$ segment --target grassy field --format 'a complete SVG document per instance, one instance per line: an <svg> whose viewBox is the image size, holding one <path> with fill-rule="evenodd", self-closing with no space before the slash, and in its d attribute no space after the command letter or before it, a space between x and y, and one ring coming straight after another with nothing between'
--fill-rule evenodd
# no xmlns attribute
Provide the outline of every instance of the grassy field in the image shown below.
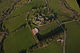
<svg viewBox="0 0 80 53"><path fill-rule="evenodd" d="M60 1L56 0L49 0L48 4L49 6L53 11L53 12L57 14L59 20L61 21L65 20L69 20L70 18L71 15L72 17L72 13L70 12L69 11L65 6L60 3ZM61 6L61 7L60 8L60 6Z"/></svg>
<svg viewBox="0 0 80 53"><path fill-rule="evenodd" d="M27 12L31 10L32 8L32 7L36 6L36 3L38 7L39 6L45 4L43 3L44 4L40 3L43 1L39 0L33 0L32 2L27 5L27 4L21 7L15 9L12 13L12 14L9 15L9 19L4 22L5 26L10 30L8 31L12 31L18 27L22 24L25 23L26 15L27 17ZM38 3L35 2L39 2L39 5Z"/></svg>
<svg viewBox="0 0 80 53"><path fill-rule="evenodd" d="M59 13L60 13L60 6L58 2L58 0L49 0L48 5L54 12ZM56 5L56 6L55 7L55 5Z"/></svg>
<svg viewBox="0 0 80 53"><path fill-rule="evenodd" d="M14 30L21 25L27 22L25 20L27 15L26 13L32 9L32 7L38 6L36 7L38 7L45 4L44 0L32 0L32 2L28 4L26 4L22 6L15 9L12 13L12 14L9 15L9 18L11 19L5 20L4 24L6 27L6 29L7 27L10 33L11 32L11 33L9 35L5 40L4 43L4 52L7 53L19 53L20 51L28 49L30 45L31 47L32 43L33 45L35 41L33 40L33 36L29 27L27 27L23 28L18 31L14 32L12 32L10 31L13 31ZM80 33L80 29L79 31L80 24L76 22L74 22L72 23L66 24L66 28L68 28L67 31L68 29L67 36L67 41L66 45L67 44L66 48L66 52L69 53L74 53L78 52L80 53L79 51L80 47L79 49L80 43L78 42L80 39L80 35L79 37ZM39 49L35 49L33 53L62 53L62 47L61 45L56 43L57 42L53 42L52 44L45 48ZM59 0L49 0L49 4L48 2L50 8L55 12L61 14L65 14L60 11L60 9L61 9L59 4L58 1ZM49 24L45 27L43 28L47 28L39 33L41 33L44 34L50 31L55 28L56 28L57 24L55 23L51 23L49 26ZM11 2L8 0L7 2L7 0L3 3L0 3L0 12L7 8L11 5ZM76 2L74 5L75 0L69 0L69 1L67 0L67 1L71 7L80 13L79 11L80 11L79 7L78 6ZM68 18L62 17L59 18L60 21L65 20L69 19ZM6 7L3 6L7 5L6 6Z"/></svg>
<svg viewBox="0 0 80 53"><path fill-rule="evenodd" d="M13 33L10 33L10 34L6 40L5 39L4 46L4 52L7 53L18 53L22 50L25 50L29 48L29 46L30 46L34 43L32 34L29 28L27 28L29 27L25 28Z"/></svg>
<svg viewBox="0 0 80 53"><path fill-rule="evenodd" d="M67 2L70 6L72 8L75 10L80 14L80 9L78 5L76 0L66 0Z"/></svg>
<svg viewBox="0 0 80 53"><path fill-rule="evenodd" d="M4 24L6 27L6 29L7 27L10 32L14 30L22 24L25 23L25 16L23 15L19 15L21 16L14 17L10 17L10 19L5 21Z"/></svg>
<svg viewBox="0 0 80 53"><path fill-rule="evenodd" d="M47 47L34 50L34 52L32 53L62 53L62 46L59 44L55 42L54 42Z"/></svg>
<svg viewBox="0 0 80 53"><path fill-rule="evenodd" d="M11 0L7 0L0 2L0 14L2 10L3 11L7 9L7 8L11 6L12 2L11 4Z"/></svg>
<svg viewBox="0 0 80 53"><path fill-rule="evenodd" d="M35 41L33 41L33 36L30 30L28 27L27 28L21 29L18 31L17 32L14 32L9 34L9 36L7 37L7 39L4 41L4 51L5 53L19 53L21 50L25 50L28 49ZM37 6L40 6L42 3L41 0L34 0L29 5L26 4L26 5L22 6L22 7L15 9L15 11L13 11L13 13L9 17L10 19L7 20L5 21L4 24L7 27L10 33L11 31L15 30L18 27L24 23L25 23L25 19L27 14L26 14L27 11L31 10L32 7L36 6L36 4L37 4ZM36 2L36 1L38 1ZM39 2L37 3L37 2ZM35 2L35 3L34 2ZM38 4L39 3L39 4Z"/></svg>
<svg viewBox="0 0 80 53"><path fill-rule="evenodd" d="M42 26L41 28L40 26L40 34L44 35L45 34L51 31L52 30L53 30L59 26L56 22L50 22L52 23L47 23L47 24Z"/></svg>
<svg viewBox="0 0 80 53"><path fill-rule="evenodd" d="M75 52L80 53L79 49L80 49L79 45L80 47L80 43L78 42L80 39L80 28L79 30L80 26L80 23L76 22L71 22L73 23L66 24L67 30L68 31L67 34L67 39L66 46L67 44L66 49L66 53L77 53ZM75 10L80 14L80 9L78 5L76 0L66 0L68 4L69 4L71 8Z"/></svg>
<svg viewBox="0 0 80 53"><path fill-rule="evenodd" d="M76 22L71 22L73 23L66 24L67 31L67 35L66 48L66 53L77 53L75 52L80 53L80 41L79 43L80 37L80 23Z"/></svg>

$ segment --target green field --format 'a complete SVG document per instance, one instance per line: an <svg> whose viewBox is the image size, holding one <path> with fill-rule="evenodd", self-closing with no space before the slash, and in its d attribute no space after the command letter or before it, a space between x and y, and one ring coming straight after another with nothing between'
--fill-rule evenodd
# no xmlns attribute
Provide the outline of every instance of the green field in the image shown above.
<svg viewBox="0 0 80 53"><path fill-rule="evenodd" d="M54 13L56 13L58 15L58 18L60 21L68 20L71 19L70 16L72 16L71 12L68 11L68 9L66 9L66 7L64 7L64 5L60 4L60 1L57 0L49 0L48 5L53 10ZM67 11L68 11L68 12Z"/></svg>
<svg viewBox="0 0 80 53"><path fill-rule="evenodd" d="M80 14L80 9L78 5L76 0L66 0L68 4L69 4L71 8L75 10Z"/></svg>
<svg viewBox="0 0 80 53"><path fill-rule="evenodd" d="M9 19L4 21L4 24L9 31L9 35L8 36L4 41L3 48L5 53L20 53L22 51L29 49L29 47L35 43L34 38L33 40L33 35L29 26L30 25L26 25L26 27L20 29L14 32L11 31L13 31L20 26L25 23L26 23L28 22L24 20L27 18L27 12L32 11L30 10L34 7L39 7L45 5L45 1L43 0L32 0L32 2L28 4L26 4L17 8L12 11L12 12L8 17ZM80 42L79 44L80 36L80 28L79 30L80 26L80 23L76 22L73 22L66 24L67 32L66 49L66 53L80 53ZM62 21L69 20L71 18L64 16L62 18L62 15L65 15L70 16L70 14L66 13L63 12L61 8L61 4L60 6L58 0L49 0L48 5L51 9L52 10L59 15L58 18L61 22ZM53 42L53 43L48 46L48 47L36 49L32 52L34 53L60 53L64 52L62 50L62 46L56 42ZM44 26L43 25L42 31L39 32L43 35L49 32L54 29L58 26L55 22L51 22L53 23L49 23ZM6 10L8 8L12 5L13 1L16 1L14 0L6 0L1 3L0 4L0 15L2 15L2 11ZM76 0L66 0L67 2L70 6L70 7L78 12L79 12L80 15L80 9L77 3L76 4Z"/></svg>
<svg viewBox="0 0 80 53"><path fill-rule="evenodd" d="M4 45L4 49L5 51L3 52L8 53L18 53L23 50L25 50L29 48L29 46L31 46L34 42L32 38L33 38L32 34L29 28L27 27L28 28L21 29L21 30L10 34L6 40L5 39Z"/></svg>
<svg viewBox="0 0 80 53"><path fill-rule="evenodd" d="M51 31L52 30L53 30L59 26L56 22L51 22L53 23L48 23L40 28L41 29L40 34L44 35L45 34Z"/></svg>
<svg viewBox="0 0 80 53"><path fill-rule="evenodd" d="M43 48L37 49L32 53L62 53L62 46L61 45L56 43L57 42L53 42L53 43L49 45L50 46Z"/></svg>
<svg viewBox="0 0 80 53"><path fill-rule="evenodd" d="M26 12L30 10L32 9L30 8L37 6L44 5L44 1L40 0L33 0L28 6L27 4L19 8L15 9L15 11L13 11L13 13L8 17L11 19L6 20L4 23L4 24L8 29L10 33L11 32L11 33L9 35L4 42L4 52L7 53L19 53L20 51L28 49L32 44L34 44L35 41L33 41L33 36L29 28L27 27L28 28L23 28L16 32L12 32L10 31L13 31L14 30L22 24L26 23L25 22L26 16L27 15ZM50 53L54 52L58 53L62 53L62 49L60 45L58 45L54 42L52 45L46 48L40 49L41 50L38 49L33 52L36 53L40 53L42 50L42 53L46 52L50 51ZM42 2L43 2L43 3L42 4ZM51 29L50 28L50 30L51 30ZM50 48L52 49L49 49ZM48 51L46 51L46 50L47 50ZM60 51L57 51L58 50Z"/></svg>
<svg viewBox="0 0 80 53"><path fill-rule="evenodd" d="M80 53L80 46L79 48L80 44L80 41L79 43L80 37L80 23L76 22L71 22L73 23L66 24L67 31L67 35L66 48L66 53L77 53L75 52Z"/></svg>
<svg viewBox="0 0 80 53"><path fill-rule="evenodd" d="M0 13L11 6L12 2L11 4L11 0L6 0L1 2L0 3ZM4 6L5 6L5 7L4 8Z"/></svg>

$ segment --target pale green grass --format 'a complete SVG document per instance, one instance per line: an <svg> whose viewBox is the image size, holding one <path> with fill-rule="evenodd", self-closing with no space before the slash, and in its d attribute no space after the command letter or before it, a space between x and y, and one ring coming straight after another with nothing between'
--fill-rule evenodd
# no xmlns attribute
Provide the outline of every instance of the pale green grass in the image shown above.
<svg viewBox="0 0 80 53"><path fill-rule="evenodd" d="M76 0L66 0L68 4L69 4L71 8L75 10L80 14L80 9L78 5Z"/></svg>

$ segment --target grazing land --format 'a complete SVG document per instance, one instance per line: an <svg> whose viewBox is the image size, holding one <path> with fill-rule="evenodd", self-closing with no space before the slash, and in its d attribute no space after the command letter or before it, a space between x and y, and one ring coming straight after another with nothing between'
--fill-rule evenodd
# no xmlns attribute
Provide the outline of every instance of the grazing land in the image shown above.
<svg viewBox="0 0 80 53"><path fill-rule="evenodd" d="M80 36L80 9L76 0L0 0L0 53L77 53L75 52L80 53L79 48L80 50L80 42L79 44Z"/></svg>

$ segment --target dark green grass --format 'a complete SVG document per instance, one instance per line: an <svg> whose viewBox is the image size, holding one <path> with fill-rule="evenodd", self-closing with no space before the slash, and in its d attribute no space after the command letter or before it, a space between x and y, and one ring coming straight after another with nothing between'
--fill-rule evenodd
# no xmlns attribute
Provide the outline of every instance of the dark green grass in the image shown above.
<svg viewBox="0 0 80 53"><path fill-rule="evenodd" d="M15 12L14 10L11 15L10 14L8 18L10 18L4 22L5 26L7 27L10 32L17 28L18 27L22 24L25 23L25 20L27 16L27 12L31 10L32 8L33 7L37 5L38 6L43 5L45 3L42 4L41 2L43 1L39 0L36 2L40 2L40 3L36 3L35 4L36 0L34 0L29 4L27 4L23 6L16 9L15 8Z"/></svg>
<svg viewBox="0 0 80 53"><path fill-rule="evenodd" d="M56 13L59 20L62 21L71 19L72 14L70 13L72 12L67 12L68 10L64 5L60 4L60 1L56 0L49 0L48 4L51 9L51 11L52 9L54 13Z"/></svg>
<svg viewBox="0 0 80 53"><path fill-rule="evenodd" d="M11 4L11 0L2 0L4 1L0 2L0 13L10 7L12 3Z"/></svg>
<svg viewBox="0 0 80 53"><path fill-rule="evenodd" d="M33 38L33 37L31 32L29 28L23 28L25 29L20 29L19 31L12 33L10 33L8 37L5 39L4 44L4 52L7 53L18 53L22 50L28 49L30 45L31 46L34 42L32 38ZM42 3L42 0L34 0L29 4L27 4L14 10L12 14L10 15L10 19L5 21L4 23L7 28L8 28L10 32L14 30L22 24L26 23L25 22L26 14L27 16L26 12L30 11L32 7L38 6L36 7L38 7L42 5L44 5L44 0ZM68 33L67 40L67 50L66 48L67 53L74 53L79 52L80 53L79 51L80 47L79 49L80 43L78 42L80 39L80 35L79 37L80 33L79 34L80 30L79 29L80 25L77 24L79 23L69 23L71 24L67 24L66 27L68 28L68 32L67 35ZM58 43L52 42L54 43L45 48L39 49L37 49L33 52L36 53L62 53L62 46L57 44ZM58 13L63 14L60 10L60 6L57 1L59 0L50 0L49 3L50 8L54 10L54 12ZM47 29L41 32L42 34L46 34L45 33L50 31L50 30L54 28L54 26L53 28L54 23L50 25L48 26L50 26L48 30ZM73 4L73 2L70 0L71 1L70 6L71 4L72 8L76 8L76 12L77 10L79 13L79 8L74 4L74 6L72 6ZM1 4L0 6L0 10L1 12L4 8L5 10L7 6L5 7L4 7L6 3L5 1L5 4ZM60 18L61 20L64 19L63 20L66 18L63 19L64 18ZM10 7L10 4L6 4L9 5Z"/></svg>
<svg viewBox="0 0 80 53"><path fill-rule="evenodd" d="M25 29L21 29L21 30L10 34L4 42L4 52L7 53L18 53L22 50L27 50L29 47L30 46L34 43L32 34L29 28L23 28Z"/></svg>
<svg viewBox="0 0 80 53"><path fill-rule="evenodd" d="M59 44L55 42L51 43L53 44L48 45L48 47L38 49L34 50L34 52L32 53L62 53L62 46Z"/></svg>
<svg viewBox="0 0 80 53"><path fill-rule="evenodd" d="M48 5L53 11L59 13L60 11L60 6L58 2L58 0L49 0Z"/></svg>
<svg viewBox="0 0 80 53"><path fill-rule="evenodd" d="M6 27L6 29L7 27L10 32L14 30L20 26L21 25L25 23L25 16L24 15L20 15L16 17L10 17L10 19L5 21L4 24Z"/></svg>
<svg viewBox="0 0 80 53"><path fill-rule="evenodd" d="M14 10L11 15L8 17L11 19L6 20L4 23L4 24L6 27L6 29L7 27L10 33L9 36L5 39L4 44L4 52L7 53L18 53L22 50L26 50L33 44L34 44L35 41L33 41L33 36L31 31L29 27L22 29L21 29L16 32L12 32L14 33L10 32L16 29L16 28L25 23L25 19L27 14L26 13L31 10L32 7L37 5L38 6L43 5L41 1L41 0L34 0L29 4L27 6L27 4L23 6L16 9L15 8L15 12ZM35 2L37 1L38 3Z"/></svg>

